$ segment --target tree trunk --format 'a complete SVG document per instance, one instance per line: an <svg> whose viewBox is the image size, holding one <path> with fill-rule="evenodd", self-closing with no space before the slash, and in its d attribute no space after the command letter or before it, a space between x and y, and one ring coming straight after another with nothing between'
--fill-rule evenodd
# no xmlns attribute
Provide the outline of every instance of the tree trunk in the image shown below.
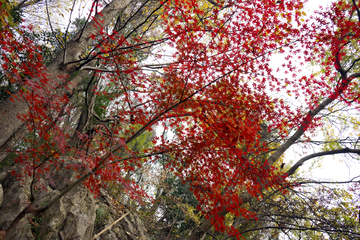
<svg viewBox="0 0 360 240"><path fill-rule="evenodd" d="M102 10L101 15L97 14L92 21L87 24L82 31L75 36L73 40L70 41L66 47L47 67L43 72L44 78L50 79L55 83L60 85L66 82L65 85L73 87L76 82L72 81L78 78L69 81L69 76L76 71L78 71L78 66L81 61L81 56L85 50L89 47L90 43L93 41L91 37L99 34L101 30L113 20L121 9L125 8L129 4L131 0L113 0ZM17 117L21 115L26 115L29 111L28 103L24 100L23 100L19 94L15 94L15 102L10 101L10 98L6 99L0 106L0 112L1 116L0 121L0 148L4 145L18 129L22 126L23 121ZM50 89L51 86L41 86ZM33 82L39 79L31 79Z"/></svg>

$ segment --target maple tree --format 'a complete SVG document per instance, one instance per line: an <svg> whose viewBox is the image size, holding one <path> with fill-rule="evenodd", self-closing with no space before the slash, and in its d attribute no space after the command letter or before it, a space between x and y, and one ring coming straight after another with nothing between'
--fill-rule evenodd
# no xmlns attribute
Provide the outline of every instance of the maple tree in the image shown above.
<svg viewBox="0 0 360 240"><path fill-rule="evenodd" d="M156 163L165 159L164 167L188 184L198 202L197 210L205 219L191 234L189 239L199 239L213 227L218 231L240 236L236 226L226 223L228 215L257 221L256 212L249 209L245 204L263 200L270 188L285 195L291 183L287 180L305 161L318 156L360 152L355 146L332 149L306 156L285 171L279 167L284 152L296 143L312 144L309 136L324 125L324 113L334 113L333 105L342 104L348 108L358 109L358 54L360 11L357 1L339 1L308 20L304 20L303 1L157 1L113 0L106 5L94 0L89 14L77 27L73 34L67 29L64 35L52 33L58 44L58 53L45 56L40 42L24 33L34 31L31 25L6 25L7 19L1 22L1 58L2 82L14 86L0 106L0 138L1 158L23 166L22 172L13 172L19 177L31 177L32 181L28 205L7 230L11 232L16 223L28 213L45 211L69 191L82 182L96 194L101 186L114 181L123 185L122 190L140 202L147 195L132 179L125 176L143 167L145 163ZM64 157L78 159L81 167L77 164L66 167L78 172L78 179L43 208L32 191L50 168L60 166ZM152 143L139 149L133 145L156 129L174 132L173 136L157 135L151 138ZM301 71L303 65L320 61L322 72L314 76ZM273 55L284 55L284 63L279 70L287 76L281 79L271 64ZM275 97L279 92L305 100L303 104L295 108L281 97Z"/></svg>

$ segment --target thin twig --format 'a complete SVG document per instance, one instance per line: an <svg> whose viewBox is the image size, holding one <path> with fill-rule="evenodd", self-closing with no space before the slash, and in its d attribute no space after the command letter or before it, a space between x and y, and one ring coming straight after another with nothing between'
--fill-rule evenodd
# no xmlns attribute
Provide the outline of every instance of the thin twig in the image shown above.
<svg viewBox="0 0 360 240"><path fill-rule="evenodd" d="M52 26L49 13L47 0L45 2L46 6L46 10L49 24L53 35L63 49L64 49L64 46L61 42L57 37Z"/></svg>
<svg viewBox="0 0 360 240"><path fill-rule="evenodd" d="M65 63L66 59L66 49L67 51L66 46L67 48L66 44L67 46L66 40L67 42L67 36L69 28L71 24L71 20L73 11L76 1L77 0L74 0L73 3L70 14L69 18L69 22L66 29L65 33L64 42L64 48L63 63Z"/></svg>
<svg viewBox="0 0 360 240"><path fill-rule="evenodd" d="M115 221L110 225L103 230L92 238L91 240L94 240L109 229L114 225L117 223L127 215L131 212L129 211L124 215L120 217L120 218Z"/></svg>

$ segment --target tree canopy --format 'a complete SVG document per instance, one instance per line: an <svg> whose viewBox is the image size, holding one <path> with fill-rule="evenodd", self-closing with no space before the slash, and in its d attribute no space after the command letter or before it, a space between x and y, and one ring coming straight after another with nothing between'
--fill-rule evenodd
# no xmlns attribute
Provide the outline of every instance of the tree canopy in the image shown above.
<svg viewBox="0 0 360 240"><path fill-rule="evenodd" d="M165 228L154 230L154 235L177 238L182 234L189 239L243 237L247 239L271 238L286 234L288 238L331 236L358 239L358 224L354 199L359 185L352 184L348 191L302 177L298 172L303 163L313 158L329 155L346 154L357 159L359 132L359 63L360 15L359 2L339 0L307 17L303 9L305 2L301 0L288 1L178 0L114 0L106 2L95 0L83 18L72 18L77 2L73 2L65 28L57 28L51 24L51 6L45 1L45 18L50 26L33 27L30 16L26 21L20 21L28 6L43 3L1 1L0 37L0 131L1 165L19 164L22 170L13 174L20 178L32 178L29 201L23 211L6 231L10 233L15 225L28 213L45 211L75 186L83 183L96 195L101 187L108 188L116 195L122 194L135 203L139 211L152 212L152 221L161 223ZM60 166L65 158L77 159L78 163L66 167L78 173L78 180L44 206L34 194L34 189L41 189L41 181L49 169ZM311 154L305 152L299 161L284 165L285 151L294 146L303 149L316 146ZM274 68L274 56L284 60ZM166 177L161 178L155 171L163 171ZM325 135L319 143L315 137L320 134Z"/></svg>

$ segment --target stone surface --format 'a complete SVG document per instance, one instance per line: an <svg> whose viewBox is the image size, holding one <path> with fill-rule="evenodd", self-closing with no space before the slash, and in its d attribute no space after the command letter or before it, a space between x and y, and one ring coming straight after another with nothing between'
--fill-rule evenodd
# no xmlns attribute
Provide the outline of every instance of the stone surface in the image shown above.
<svg viewBox="0 0 360 240"><path fill-rule="evenodd" d="M140 218L136 214L130 213L117 223L108 230L99 236L96 240L115 240L119 239L130 240L151 240L147 235L146 230ZM126 210L120 215L116 213L115 208L113 202L108 194L105 190L101 189L100 192L100 200L97 205L97 217L99 220L95 225L95 233L97 234L110 225L119 218L123 215L130 210Z"/></svg>
<svg viewBox="0 0 360 240"><path fill-rule="evenodd" d="M94 199L90 191L83 186L78 186L71 191L66 195L57 203L45 212L38 215L41 227L39 233L40 236L47 236L43 239L57 239L60 231L65 239L84 240L92 239L95 216L95 204Z"/></svg>
<svg viewBox="0 0 360 240"><path fill-rule="evenodd" d="M29 214L20 221L15 230L13 236L6 235L4 239L29 240L37 239L56 240L90 240L98 233L118 219L123 214L115 210L113 200L105 190L101 189L99 198L95 200L91 192L85 186L81 185L73 189L48 210L37 215ZM3 200L0 206L0 230L6 230L19 213L29 204L29 192L31 179L24 179L20 181L10 173L13 170L19 171L19 168L13 167L4 167L0 173L0 185L3 192L3 196L0 189L0 201L2 196ZM52 170L54 174L48 174L46 179L43 179L38 183L45 188L34 193L38 207L46 204L76 179L75 172L60 165L60 171ZM146 230L139 217L131 213L97 238L103 240L115 240L119 239L132 240L138 239L149 240L149 238L146 234ZM67 159L64 164L76 164L75 160Z"/></svg>
<svg viewBox="0 0 360 240"><path fill-rule="evenodd" d="M11 223L22 210L27 206L28 199L28 195L27 186L30 184L29 179L24 179L24 181L18 181L16 177L11 174L10 171L19 169L15 167L11 168L10 167L6 167L1 170L0 176L0 183L3 189L3 199L1 204L0 213L0 230L7 229ZM28 220L24 218L18 224L15 232L16 234L12 237L15 239L33 239L32 234L30 228L30 224Z"/></svg>
<svg viewBox="0 0 360 240"><path fill-rule="evenodd" d="M0 186L0 208L3 200L3 189L1 183Z"/></svg>

